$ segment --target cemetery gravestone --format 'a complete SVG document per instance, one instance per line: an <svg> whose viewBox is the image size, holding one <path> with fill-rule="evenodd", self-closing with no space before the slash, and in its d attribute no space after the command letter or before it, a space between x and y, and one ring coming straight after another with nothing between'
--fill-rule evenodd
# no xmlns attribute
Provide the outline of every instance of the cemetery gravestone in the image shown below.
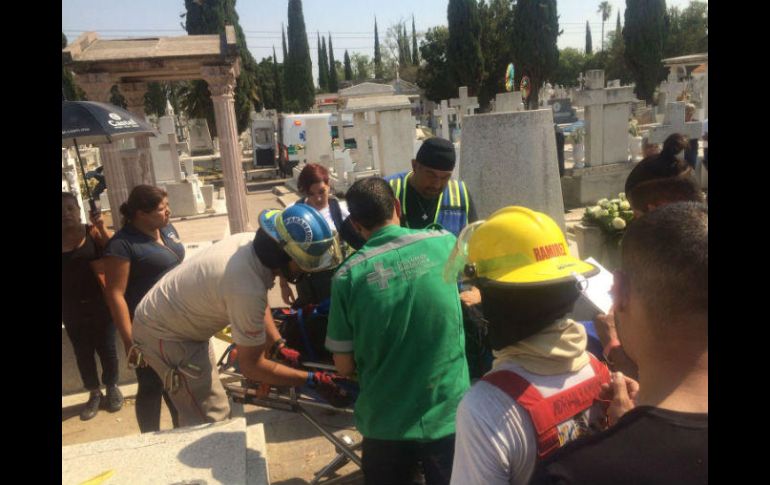
<svg viewBox="0 0 770 485"><path fill-rule="evenodd" d="M466 117L464 129L464 139L461 148L460 178L466 182L480 219L485 218L500 208L511 205L520 205L548 214L565 230L564 212L551 110L543 109L521 112L484 114Z"/></svg>
<svg viewBox="0 0 770 485"><path fill-rule="evenodd" d="M456 115L457 111L453 108L449 108L447 100L442 100L440 105L440 109L435 110L433 113L435 116L440 117L440 129L439 133L442 138L449 140L450 138L450 126L449 115Z"/></svg>
<svg viewBox="0 0 770 485"><path fill-rule="evenodd" d="M559 124L568 123L572 123L578 120L576 114L576 110L572 108L570 99L566 98L557 99L549 100L548 103L551 107L553 112L554 123Z"/></svg>
<svg viewBox="0 0 770 485"><path fill-rule="evenodd" d="M468 97L468 88L464 86L459 88L459 97L450 99L450 105L456 109L458 126L462 128L462 120L465 115L472 115L475 110L479 108L477 97Z"/></svg>

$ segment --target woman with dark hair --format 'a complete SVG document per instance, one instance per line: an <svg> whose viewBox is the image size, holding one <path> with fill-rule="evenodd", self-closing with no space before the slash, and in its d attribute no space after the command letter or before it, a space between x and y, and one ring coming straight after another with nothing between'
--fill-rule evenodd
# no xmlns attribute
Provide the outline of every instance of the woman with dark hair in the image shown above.
<svg viewBox="0 0 770 485"><path fill-rule="evenodd" d="M693 168L685 161L685 152L689 146L689 142L683 134L672 134L664 141L661 153L646 158L639 162L630 173L625 183L625 193L636 215L646 212L647 208L640 205L640 200L634 198L634 191L640 185L655 180L674 178L688 180L693 177Z"/></svg>
<svg viewBox="0 0 770 485"><path fill-rule="evenodd" d="M91 213L91 224L81 224L80 207L75 196L68 192L62 192L62 321L73 348L79 372L85 387L90 393L89 399L80 414L80 419L85 421L93 418L97 413L103 398L94 353L98 354L102 369L102 382L106 387L106 395L109 412L115 412L121 409L124 398L118 386L119 372L115 341L115 331L104 299L102 253L110 237L100 213Z"/></svg>
<svg viewBox="0 0 770 485"><path fill-rule="evenodd" d="M359 249L365 242L353 227L349 219L349 213L345 201L341 201L330 195L331 190L328 170L322 165L314 163L307 163L302 170L298 178L297 187L303 197L296 202L309 205L321 213L331 229L339 233L341 240L354 249ZM285 279L280 277L280 286L283 298L286 303L301 306L311 303L317 304L330 297L331 277L335 271L332 270L316 274L310 273L304 275L298 283L299 300L295 300L293 293Z"/></svg>
<svg viewBox="0 0 770 485"><path fill-rule="evenodd" d="M123 226L110 241L105 253L106 287L107 300L113 319L122 339L130 363L139 357L132 354L132 321L135 309L143 297L162 276L183 261L185 250L173 226L169 223L170 215L167 193L159 188L147 185L139 185L132 190L126 202L119 208L123 218ZM160 402L162 396L170 410L174 427L178 426L177 413L164 389L163 382L151 367L138 365L135 370L139 387L136 399L136 414L141 433L160 430Z"/></svg>

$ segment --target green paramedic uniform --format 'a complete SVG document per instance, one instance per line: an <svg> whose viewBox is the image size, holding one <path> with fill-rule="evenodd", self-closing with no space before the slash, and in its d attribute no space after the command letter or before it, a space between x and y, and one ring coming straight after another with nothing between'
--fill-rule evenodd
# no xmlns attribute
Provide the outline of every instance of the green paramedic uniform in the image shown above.
<svg viewBox="0 0 770 485"><path fill-rule="evenodd" d="M443 277L444 267L456 240L455 236L445 230L413 230L394 225L389 225L375 232L362 248L342 264L334 276L326 346L333 353L353 353L360 387L355 409L357 428L364 437L376 439L432 441L455 433L455 415L458 404L470 383L465 353L462 315L456 282L446 282Z"/></svg>

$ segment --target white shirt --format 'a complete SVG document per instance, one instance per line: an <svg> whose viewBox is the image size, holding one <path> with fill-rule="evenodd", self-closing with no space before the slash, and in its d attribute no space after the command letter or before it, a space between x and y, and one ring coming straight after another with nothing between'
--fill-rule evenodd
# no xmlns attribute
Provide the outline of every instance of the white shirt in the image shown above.
<svg viewBox="0 0 770 485"><path fill-rule="evenodd" d="M325 208L319 211L327 222L330 228L338 232L342 228L337 228L332 218L329 203ZM349 211L346 202L347 201L339 200L338 201L343 222L349 215Z"/></svg>
<svg viewBox="0 0 770 485"><path fill-rule="evenodd" d="M254 233L240 233L228 237L199 252L163 276L145 296L136 309L135 319L139 319L152 334L158 338L176 341L206 341L215 334L231 324L233 342L245 346L258 346L264 344L265 336L263 319L267 303L267 292L274 282L272 271L261 264L253 248Z"/></svg>
<svg viewBox="0 0 770 485"><path fill-rule="evenodd" d="M454 459L451 480L451 485L468 485L477 484L492 485L527 484L537 463L537 442L535 430L527 411L516 403L514 399L495 386L483 381L477 381L462 399L456 414L456 431ZM514 363L506 362L491 371L506 370L513 371L533 384L544 397L549 397L565 389L576 385L594 375L591 365L587 365L577 372L550 376L533 374ZM569 420L561 426L576 426L575 420Z"/></svg>

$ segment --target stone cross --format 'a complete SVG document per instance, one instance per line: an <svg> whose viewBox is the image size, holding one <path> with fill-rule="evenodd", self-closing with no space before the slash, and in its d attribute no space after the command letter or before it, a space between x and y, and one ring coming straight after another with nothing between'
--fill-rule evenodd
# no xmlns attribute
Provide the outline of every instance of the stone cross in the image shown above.
<svg viewBox="0 0 770 485"><path fill-rule="evenodd" d="M585 145L585 158L587 166L608 164L628 161L628 126L630 111L630 103L634 102L633 88L629 86L612 88L604 88L604 70L589 70L586 74L586 80L585 89L577 93L576 99L585 107L585 124L586 128Z"/></svg>
<svg viewBox="0 0 770 485"><path fill-rule="evenodd" d="M377 144L378 140L378 127L376 121L368 121L365 117L365 112L356 112L354 115L354 126L347 131L356 141L357 148L361 162L356 164L356 171L363 170L370 167L377 168L379 165L378 148ZM372 139L372 144L371 155L369 151L369 140ZM374 112L370 112L370 120L375 117Z"/></svg>
<svg viewBox="0 0 770 485"><path fill-rule="evenodd" d="M666 111L663 124L659 126L652 127L649 136L650 143L662 143L670 135L674 133L680 133L685 135L688 139L696 139L701 136L702 124L700 121L685 122L685 102L669 102L666 106Z"/></svg>
<svg viewBox="0 0 770 485"><path fill-rule="evenodd" d="M582 90L585 84L585 82L586 78L585 78L583 73L581 71L577 79L578 83L578 89Z"/></svg>
<svg viewBox="0 0 770 485"><path fill-rule="evenodd" d="M468 88L464 86L459 88L459 98L454 98L450 99L450 105L457 109L457 116L458 126L462 127L462 117L467 114L469 115L474 114L475 109L479 108L479 105L477 101L477 97L468 97Z"/></svg>
<svg viewBox="0 0 770 485"><path fill-rule="evenodd" d="M441 117L441 126L440 133L441 137L450 140L449 121L449 115L456 115L458 111L453 108L449 108L447 100L442 100L440 105L440 109L434 110L433 115Z"/></svg>

